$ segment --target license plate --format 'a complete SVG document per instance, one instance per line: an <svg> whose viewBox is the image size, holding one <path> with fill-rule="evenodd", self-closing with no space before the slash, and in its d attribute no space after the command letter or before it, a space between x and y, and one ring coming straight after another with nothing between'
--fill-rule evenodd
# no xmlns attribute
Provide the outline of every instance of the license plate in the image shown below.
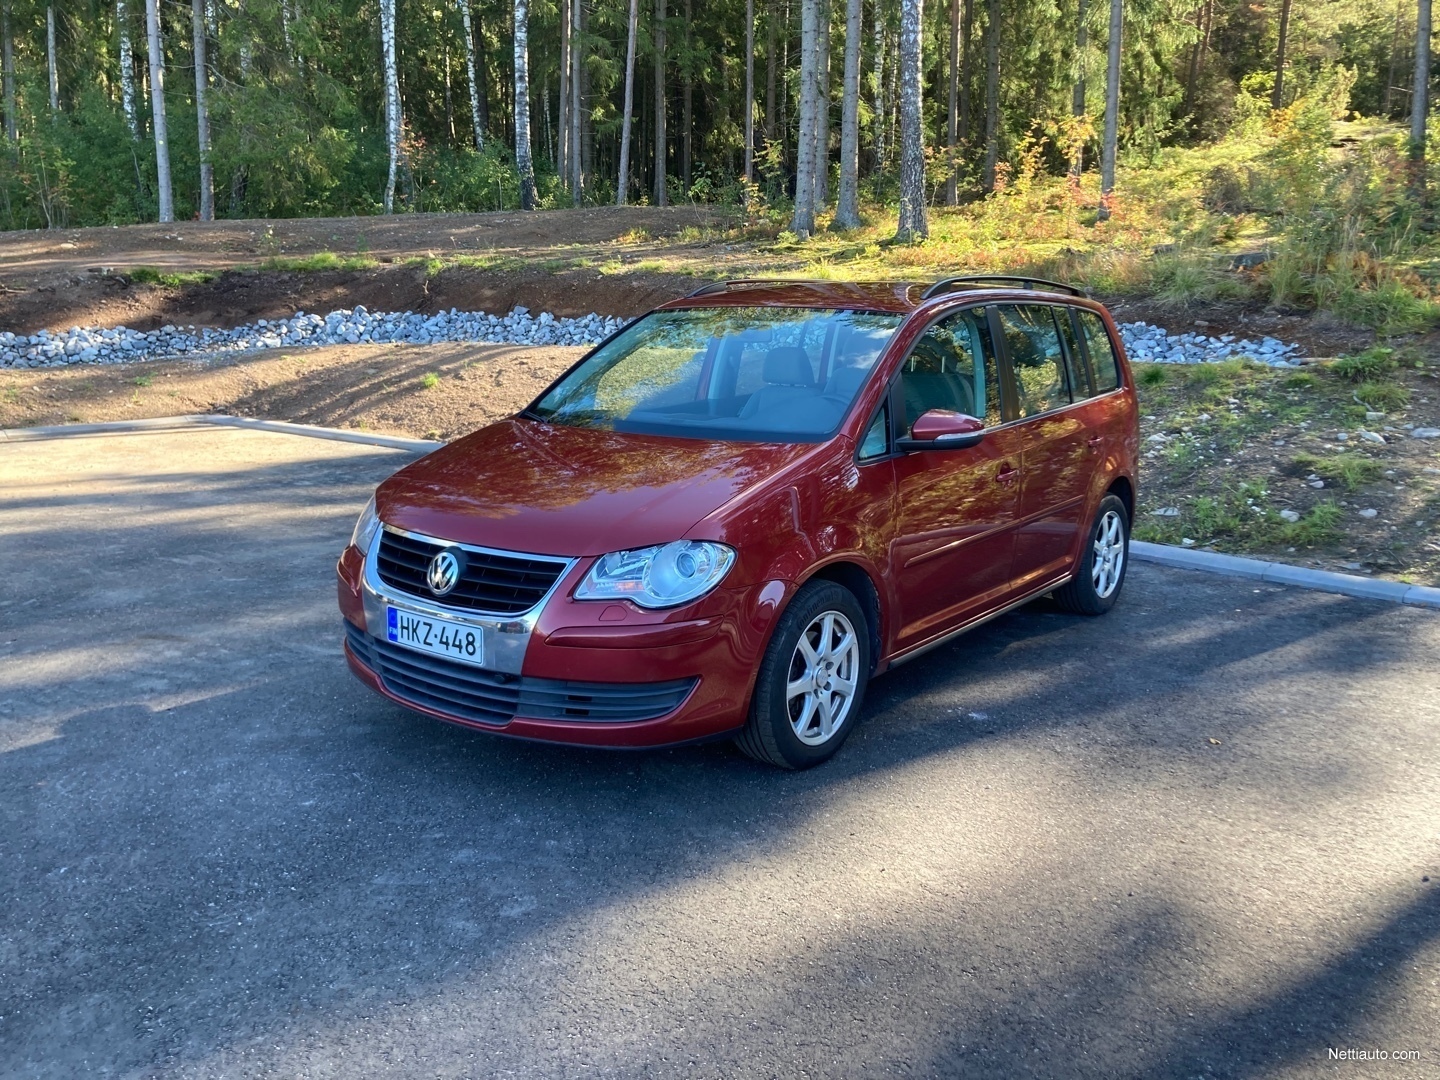
<svg viewBox="0 0 1440 1080"><path fill-rule="evenodd" d="M389 641L411 649L477 665L484 664L482 629L387 606L387 637Z"/></svg>

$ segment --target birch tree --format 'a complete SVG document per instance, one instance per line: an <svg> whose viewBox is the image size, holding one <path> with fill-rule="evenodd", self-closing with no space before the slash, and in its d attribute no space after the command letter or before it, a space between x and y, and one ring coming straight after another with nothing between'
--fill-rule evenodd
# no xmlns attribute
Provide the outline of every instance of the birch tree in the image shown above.
<svg viewBox="0 0 1440 1080"><path fill-rule="evenodd" d="M960 0L951 0L950 13L947 131L947 148L948 154L946 188L946 205L954 207L958 204L957 159L959 73L960 31Z"/></svg>
<svg viewBox="0 0 1440 1080"><path fill-rule="evenodd" d="M173 197L163 83L163 59L159 13L159 0L146 0L147 42L153 125L156 158L158 205L158 219L161 223L174 221Z"/></svg>
<svg viewBox="0 0 1440 1080"><path fill-rule="evenodd" d="M1432 9L1431 0L1418 0L1417 25L1409 149L1412 169L1412 184L1416 197L1423 202L1426 196L1426 159L1427 125L1429 109L1429 91Z"/></svg>
<svg viewBox="0 0 1440 1080"><path fill-rule="evenodd" d="M628 194L634 99L635 64L638 26L638 0L629 0L627 43L621 142L620 141L616 206L626 206Z"/></svg>
<svg viewBox="0 0 1440 1080"><path fill-rule="evenodd" d="M398 76L395 7L395 0L380 0L380 17L383 63L385 119L388 156L387 180L383 200L383 210L386 215L393 213L397 177L402 163L402 118Z"/></svg>
<svg viewBox="0 0 1440 1080"><path fill-rule="evenodd" d="M562 183L568 184L570 172L569 164L571 151L569 118L571 65L570 54L572 37L571 22L572 8L569 0L560 0L559 7L560 58L558 119L559 139L555 162L557 171Z"/></svg>
<svg viewBox="0 0 1440 1080"><path fill-rule="evenodd" d="M513 9L514 20L513 43L514 67L514 117L516 165L519 178L521 208L528 211L536 208L535 178L531 147L528 54L528 0L514 0Z"/></svg>
<svg viewBox="0 0 1440 1080"><path fill-rule="evenodd" d="M52 115L59 113L59 98L58 71L56 55L55 11L53 5L47 5L46 11L47 27L47 68L49 100L49 105Z"/></svg>
<svg viewBox="0 0 1440 1080"><path fill-rule="evenodd" d="M852 229L861 226L858 204L859 116L862 19L862 0L846 0L846 25L842 96L841 138L839 173L838 204L833 224L836 229Z"/></svg>
<svg viewBox="0 0 1440 1080"><path fill-rule="evenodd" d="M471 12L470 0L458 0L462 21L465 40L466 70L475 150L480 151L484 150L484 128L482 123L477 75L476 54Z"/></svg>
<svg viewBox="0 0 1440 1080"><path fill-rule="evenodd" d="M135 101L134 64L128 12L126 0L116 0L116 21L119 37L119 53L122 108L127 126L133 139L138 140L139 132Z"/></svg>
<svg viewBox="0 0 1440 1080"><path fill-rule="evenodd" d="M667 181L666 92L666 35L665 30L666 8L665 0L655 0L655 10L654 43L655 47L654 68L655 119L654 126L654 202L656 206L666 206L668 201Z"/></svg>
<svg viewBox="0 0 1440 1080"><path fill-rule="evenodd" d="M196 117L200 180L198 217L203 221L214 221L214 183L207 95L209 71L207 57L207 35L205 15L205 0L192 0L192 22Z"/></svg>
<svg viewBox="0 0 1440 1080"><path fill-rule="evenodd" d="M877 172L883 170L887 159L887 152L885 136L885 119L888 107L885 91L886 61L886 38L882 8L882 0L874 0L874 24L873 39L875 92L874 97L873 140L874 167Z"/></svg>
<svg viewBox="0 0 1440 1080"><path fill-rule="evenodd" d="M754 183L753 159L754 153L754 122L755 104L754 81L754 54L755 50L754 29L754 0L746 0L746 52L745 83L743 176L748 185Z"/></svg>
<svg viewBox="0 0 1440 1080"><path fill-rule="evenodd" d="M799 127L797 141L796 191L790 230L802 239L808 238L814 230L815 209L816 129L818 125L818 102L816 70L818 58L819 20L819 0L801 0L801 45Z"/></svg>
<svg viewBox="0 0 1440 1080"><path fill-rule="evenodd" d="M1098 221L1108 220L1115 179L1118 133L1118 121L1123 21L1123 0L1110 0L1109 38L1107 45L1107 79L1101 161L1101 191Z"/></svg>
<svg viewBox="0 0 1440 1080"><path fill-rule="evenodd" d="M923 136L921 102L921 70L922 0L901 0L901 20L899 57L901 85L900 92L901 121L900 204L896 240L908 243L928 236L925 201Z"/></svg>
<svg viewBox="0 0 1440 1080"><path fill-rule="evenodd" d="M584 162L581 150L582 140L582 72L584 61L581 33L583 29L583 10L581 0L561 0L573 3L571 23L573 39L570 50L571 72L570 84L569 137L571 148L570 177L573 205L577 207L582 204L584 177Z"/></svg>

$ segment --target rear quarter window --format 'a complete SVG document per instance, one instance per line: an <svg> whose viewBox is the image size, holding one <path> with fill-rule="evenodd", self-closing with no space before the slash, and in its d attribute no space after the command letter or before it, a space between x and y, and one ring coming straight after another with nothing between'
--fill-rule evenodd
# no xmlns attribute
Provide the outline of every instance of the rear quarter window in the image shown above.
<svg viewBox="0 0 1440 1080"><path fill-rule="evenodd" d="M1091 366L1094 376L1096 393L1105 393L1119 388L1121 384L1117 358L1114 348L1103 321L1098 315L1090 311L1081 310L1077 312L1087 345Z"/></svg>

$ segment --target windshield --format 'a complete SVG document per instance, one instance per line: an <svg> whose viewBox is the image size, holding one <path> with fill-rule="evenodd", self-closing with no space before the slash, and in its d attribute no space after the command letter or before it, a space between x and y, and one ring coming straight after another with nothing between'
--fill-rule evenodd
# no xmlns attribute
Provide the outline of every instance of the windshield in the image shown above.
<svg viewBox="0 0 1440 1080"><path fill-rule="evenodd" d="M705 439L776 442L819 441L835 433L902 316L794 308L754 308L711 308L658 312L636 321L549 389L525 415L552 423Z"/></svg>

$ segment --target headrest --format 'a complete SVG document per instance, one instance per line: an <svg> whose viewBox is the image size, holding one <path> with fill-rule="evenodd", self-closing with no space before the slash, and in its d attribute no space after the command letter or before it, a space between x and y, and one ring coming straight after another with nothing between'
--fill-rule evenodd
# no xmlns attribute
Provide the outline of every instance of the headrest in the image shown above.
<svg viewBox="0 0 1440 1080"><path fill-rule="evenodd" d="M823 390L827 395L848 400L853 398L870 374L868 369L857 367L839 367L832 371Z"/></svg>
<svg viewBox="0 0 1440 1080"><path fill-rule="evenodd" d="M782 385L801 386L814 386L814 373L807 354L804 349L797 346L780 346L766 351L763 367L763 378L766 383Z"/></svg>

